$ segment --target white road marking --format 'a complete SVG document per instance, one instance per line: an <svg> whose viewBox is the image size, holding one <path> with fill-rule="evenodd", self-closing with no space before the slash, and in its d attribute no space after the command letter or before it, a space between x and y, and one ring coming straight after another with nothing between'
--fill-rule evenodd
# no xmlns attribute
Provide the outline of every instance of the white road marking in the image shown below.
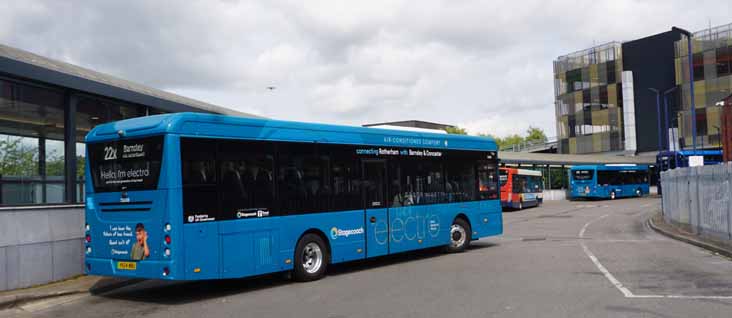
<svg viewBox="0 0 732 318"><path fill-rule="evenodd" d="M585 253L605 277L627 298L633 297L633 293L628 289L618 280L602 265L594 254L589 250L584 241L585 240L580 240L580 244L583 249ZM594 222L602 219L608 216L608 213L600 217L589 222L584 225L580 231L578 235L581 238L583 238L588 226Z"/></svg>
<svg viewBox="0 0 732 318"><path fill-rule="evenodd" d="M605 268L599 260L589 249L585 243L584 236L589 225L593 223L609 216L608 213L586 223L581 229L578 235L580 239L580 244L584 252L593 263L612 285L616 287L621 292L625 298L650 299L680 299L711 300L732 300L732 296L716 296L694 295L638 295L634 294L626 287Z"/></svg>

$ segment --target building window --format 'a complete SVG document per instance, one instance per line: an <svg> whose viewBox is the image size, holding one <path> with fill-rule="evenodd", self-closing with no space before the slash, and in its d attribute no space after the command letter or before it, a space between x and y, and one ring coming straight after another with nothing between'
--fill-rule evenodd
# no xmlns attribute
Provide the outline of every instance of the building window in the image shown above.
<svg viewBox="0 0 732 318"><path fill-rule="evenodd" d="M64 97L61 92L47 88L0 79L0 205L45 204L64 202L64 105Z"/></svg>
<svg viewBox="0 0 732 318"><path fill-rule="evenodd" d="M704 58L702 53L697 53L693 55L693 63L694 81L704 80L705 76L704 75Z"/></svg>
<svg viewBox="0 0 732 318"><path fill-rule="evenodd" d="M726 76L730 74L730 65L732 62L732 47L723 47L717 49L716 55L717 73L718 77Z"/></svg>

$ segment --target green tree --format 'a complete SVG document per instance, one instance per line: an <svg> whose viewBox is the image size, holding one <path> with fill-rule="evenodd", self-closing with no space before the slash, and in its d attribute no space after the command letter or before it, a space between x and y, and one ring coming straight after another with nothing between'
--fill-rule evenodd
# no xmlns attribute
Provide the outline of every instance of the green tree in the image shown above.
<svg viewBox="0 0 732 318"><path fill-rule="evenodd" d="M444 129L448 134L452 134L467 135L467 131L463 128L455 126L453 127L447 127Z"/></svg>
<svg viewBox="0 0 732 318"><path fill-rule="evenodd" d="M54 150L46 156L46 176L64 176L64 169L65 161L63 155L59 155L57 151Z"/></svg>
<svg viewBox="0 0 732 318"><path fill-rule="evenodd" d="M525 142L535 143L539 142L537 143L545 142L547 141L547 137L543 130L541 128L535 127L530 126L527 130L526 133Z"/></svg>
<svg viewBox="0 0 732 318"><path fill-rule="evenodd" d="M499 148L505 148L526 142L532 143L537 142L545 142L547 138L543 130L540 128L530 126L526 131L526 137L516 134L509 135L505 137L496 137L490 134L486 133L481 133L477 135L482 136L490 137L494 139Z"/></svg>
<svg viewBox="0 0 732 318"><path fill-rule="evenodd" d="M38 152L36 147L25 145L23 143L23 138L11 136L6 136L6 139L0 139L0 175L5 176L33 176L38 175Z"/></svg>

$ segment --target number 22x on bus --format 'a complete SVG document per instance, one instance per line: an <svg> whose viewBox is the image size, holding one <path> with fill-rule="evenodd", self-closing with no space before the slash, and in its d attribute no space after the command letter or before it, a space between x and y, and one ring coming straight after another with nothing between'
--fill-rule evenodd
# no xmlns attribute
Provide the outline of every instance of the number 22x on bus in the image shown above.
<svg viewBox="0 0 732 318"><path fill-rule="evenodd" d="M96 126L87 136L88 149L85 240L86 273L95 275L188 280L242 277L291 270L295 280L305 281L321 278L330 264L443 245L451 252L465 251L471 240L503 233L498 183L497 149L494 141L488 138L301 123L203 114L179 113L130 119Z"/></svg>

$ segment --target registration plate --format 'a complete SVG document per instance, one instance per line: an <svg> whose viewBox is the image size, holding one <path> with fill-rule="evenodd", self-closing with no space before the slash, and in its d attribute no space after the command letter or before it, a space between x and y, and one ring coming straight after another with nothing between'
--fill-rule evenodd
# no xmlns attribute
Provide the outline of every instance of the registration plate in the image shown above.
<svg viewBox="0 0 732 318"><path fill-rule="evenodd" d="M136 262L118 262L117 265L117 269L122 270L136 270Z"/></svg>

